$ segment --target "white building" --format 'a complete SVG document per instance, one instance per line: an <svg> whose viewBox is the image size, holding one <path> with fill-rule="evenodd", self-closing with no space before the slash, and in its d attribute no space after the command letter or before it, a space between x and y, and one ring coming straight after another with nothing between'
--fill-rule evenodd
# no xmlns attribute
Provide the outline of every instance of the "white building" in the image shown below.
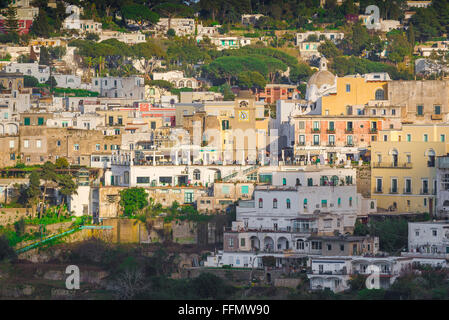
<svg viewBox="0 0 449 320"><path fill-rule="evenodd" d="M145 90L144 81L143 77L137 76L133 76L129 77L97 77L92 79L90 91L99 92L100 96L112 98L130 98L136 100L143 100L145 96Z"/></svg>
<svg viewBox="0 0 449 320"><path fill-rule="evenodd" d="M328 288L334 292L340 292L350 288L349 283L350 277L357 274L368 275L374 273L379 274L379 288L385 289L390 287L399 276L411 271L413 259L409 257L366 257L362 256L340 257L315 257L311 258L311 272L307 275L310 281L310 288L313 290L321 290Z"/></svg>
<svg viewBox="0 0 449 320"><path fill-rule="evenodd" d="M177 36L181 36L192 35L195 33L196 25L195 20L190 18L160 18L158 22L155 27L156 32L166 34L169 29L173 29Z"/></svg>
<svg viewBox="0 0 449 320"><path fill-rule="evenodd" d="M155 72L151 75L153 75L153 80L163 80L172 83L175 88L185 88L183 87L191 88L195 89L201 87L201 82L198 81L194 78L188 78L184 76L184 72L180 70L172 70L174 71L160 72Z"/></svg>
<svg viewBox="0 0 449 320"><path fill-rule="evenodd" d="M80 8L74 5L70 5L66 7L66 14L70 14L63 22L63 28L65 29L78 31L80 33L100 33L102 30L102 23L93 21L93 20L80 19L81 12Z"/></svg>
<svg viewBox="0 0 449 320"><path fill-rule="evenodd" d="M50 75L50 67L45 65L39 65L37 61L33 63L12 63L5 67L4 70L9 73L22 73L23 75L35 77L40 83L45 83L49 79Z"/></svg>
<svg viewBox="0 0 449 320"><path fill-rule="evenodd" d="M408 251L414 253L424 253L449 254L449 222L445 221L427 221L425 222L409 222L408 227Z"/></svg>
<svg viewBox="0 0 449 320"><path fill-rule="evenodd" d="M116 39L119 41L132 45L145 42L146 40L145 34L144 34L140 32L132 32L128 33L113 31L107 30L103 30L99 35L99 40L100 42L105 40L112 39Z"/></svg>
<svg viewBox="0 0 449 320"><path fill-rule="evenodd" d="M306 31L308 32L298 33L296 35L296 43L298 46L303 42L308 42L309 37L313 35L314 36L316 37L317 41L321 42L324 40L329 40L335 43L337 43L344 39L344 34L343 32L331 31Z"/></svg>

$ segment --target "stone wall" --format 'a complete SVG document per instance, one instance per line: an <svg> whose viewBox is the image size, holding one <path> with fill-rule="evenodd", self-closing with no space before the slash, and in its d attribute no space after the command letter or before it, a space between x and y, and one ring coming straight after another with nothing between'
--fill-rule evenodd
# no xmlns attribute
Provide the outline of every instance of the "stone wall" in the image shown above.
<svg viewBox="0 0 449 320"><path fill-rule="evenodd" d="M4 226L8 224L11 224L17 221L21 218L25 218L29 215L31 215L31 209L25 208L0 208L0 226Z"/></svg>
<svg viewBox="0 0 449 320"><path fill-rule="evenodd" d="M215 268L195 267L190 268L184 268L181 272L181 278L194 278L198 277L201 273L210 273L215 275L221 278L229 281L240 282L248 282L251 273L251 269L235 269ZM253 278L263 282L269 282L268 280L274 281L279 278L282 274L282 270L269 270L267 271L259 269L255 269L253 272Z"/></svg>

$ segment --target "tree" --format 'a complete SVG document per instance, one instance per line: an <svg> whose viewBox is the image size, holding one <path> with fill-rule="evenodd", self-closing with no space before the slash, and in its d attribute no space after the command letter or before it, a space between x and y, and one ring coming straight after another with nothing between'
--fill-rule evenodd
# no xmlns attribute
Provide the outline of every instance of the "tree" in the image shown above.
<svg viewBox="0 0 449 320"><path fill-rule="evenodd" d="M64 205L65 199L69 197L74 194L77 194L77 189L78 187L76 183L75 183L70 175L64 175L59 175L57 178L58 181L59 193L64 196L62 198L62 202L59 209L58 210L58 218Z"/></svg>
<svg viewBox="0 0 449 320"><path fill-rule="evenodd" d="M170 28L169 30L168 28L167 35L169 38L172 38L176 36L176 33L174 29L172 28Z"/></svg>
<svg viewBox="0 0 449 320"><path fill-rule="evenodd" d="M176 17L182 17L193 16L193 9L183 4L172 3L170 2L166 2L158 5L154 7L154 11L158 12L159 14L167 17L168 19L168 25L167 30L171 29L171 19L175 18Z"/></svg>
<svg viewBox="0 0 449 320"><path fill-rule="evenodd" d="M7 33L17 33L18 29L17 9L11 5L10 4L6 10L6 18L4 23L4 27Z"/></svg>
<svg viewBox="0 0 449 320"><path fill-rule="evenodd" d="M324 56L329 59L332 59L343 54L343 52L339 49L337 47L332 41L326 40L325 42L321 44L318 48L318 51Z"/></svg>
<svg viewBox="0 0 449 320"><path fill-rule="evenodd" d="M27 192L27 201L32 207L32 211L34 217L35 209L35 208L39 200L39 197L41 193L40 182L40 177L38 172L37 171L33 171L30 175L29 180L29 185L26 192Z"/></svg>
<svg viewBox="0 0 449 320"><path fill-rule="evenodd" d="M120 206L122 207L124 215L130 216L132 215L136 215L141 212L141 210L148 206L148 196L144 188L129 188L124 190L120 191Z"/></svg>
<svg viewBox="0 0 449 320"><path fill-rule="evenodd" d="M51 88L53 88L57 86L57 83L54 77L52 75L45 83L45 84L50 85Z"/></svg>
<svg viewBox="0 0 449 320"><path fill-rule="evenodd" d="M150 79L149 73L150 75L156 67L156 63L158 60L166 57L164 50L156 43L150 39L146 42L137 44L132 47L133 55L135 58L139 59L139 62L144 70L144 75L149 81Z"/></svg>
<svg viewBox="0 0 449 320"><path fill-rule="evenodd" d="M44 46L41 46L40 51L39 64L44 65L45 65L49 66L50 64L51 59L50 56L48 49Z"/></svg>
<svg viewBox="0 0 449 320"><path fill-rule="evenodd" d="M50 36L52 29L48 21L48 18L46 13L44 9L43 8L39 8L39 13L38 15L33 22L32 27L31 25L30 31L33 35L46 38Z"/></svg>
<svg viewBox="0 0 449 320"><path fill-rule="evenodd" d="M127 20L132 20L136 22L141 28L145 22L152 24L156 24L159 20L159 14L150 10L147 6L139 4L134 4L130 5L122 6L121 12L123 17Z"/></svg>
<svg viewBox="0 0 449 320"><path fill-rule="evenodd" d="M65 169L69 167L69 163L67 159L63 157L59 157L61 158L56 159L55 164L56 168L61 169Z"/></svg>
<svg viewBox="0 0 449 320"><path fill-rule="evenodd" d="M90 33L90 32L86 34L85 37L86 40L97 41L99 41L100 38L99 35L98 35L94 33Z"/></svg>
<svg viewBox="0 0 449 320"><path fill-rule="evenodd" d="M9 242L5 235L0 235L0 262L1 262L7 259L14 259L16 256L16 254L13 248L9 245Z"/></svg>
<svg viewBox="0 0 449 320"><path fill-rule="evenodd" d="M36 87L40 84L39 83L38 79L32 76L24 75L24 87Z"/></svg>
<svg viewBox="0 0 449 320"><path fill-rule="evenodd" d="M40 179L45 181L44 182L44 190L42 196L42 205L45 205L46 195L47 189L49 186L51 182L55 183L59 180L55 171L55 166L52 162L48 161L47 162L46 161L42 167L42 169L40 175ZM39 217L41 216L42 211L42 207L41 206Z"/></svg>

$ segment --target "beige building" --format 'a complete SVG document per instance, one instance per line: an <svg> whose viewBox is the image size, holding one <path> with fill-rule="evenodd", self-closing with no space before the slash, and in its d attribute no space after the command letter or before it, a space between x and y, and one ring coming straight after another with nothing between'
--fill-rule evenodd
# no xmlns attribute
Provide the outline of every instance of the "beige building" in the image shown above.
<svg viewBox="0 0 449 320"><path fill-rule="evenodd" d="M445 124L425 125L413 125L403 125L402 130L385 130L379 132L379 141L372 142L371 153L371 181L372 199L376 199L379 208L395 212L405 212L434 213L435 207L436 179L436 157L444 155L448 152L447 139L449 135L449 125Z"/></svg>

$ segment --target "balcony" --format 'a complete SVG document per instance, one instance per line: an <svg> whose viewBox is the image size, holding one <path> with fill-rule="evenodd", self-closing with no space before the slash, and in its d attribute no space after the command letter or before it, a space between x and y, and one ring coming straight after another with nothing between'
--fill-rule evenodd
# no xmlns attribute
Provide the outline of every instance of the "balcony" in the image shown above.
<svg viewBox="0 0 449 320"><path fill-rule="evenodd" d="M388 168L407 169L411 169L412 167L412 163L398 163L390 162L392 163L380 162L373 162L373 168Z"/></svg>
<svg viewBox="0 0 449 320"><path fill-rule="evenodd" d="M354 143L352 142L347 142L345 145L345 147L354 147Z"/></svg>
<svg viewBox="0 0 449 320"><path fill-rule="evenodd" d="M335 134L335 129L328 129L325 131L329 134Z"/></svg>
<svg viewBox="0 0 449 320"><path fill-rule="evenodd" d="M376 128L370 128L370 133L373 134L377 134L378 133L378 129Z"/></svg>
<svg viewBox="0 0 449 320"><path fill-rule="evenodd" d="M305 142L299 142L298 141L297 146L305 146L306 145Z"/></svg>
<svg viewBox="0 0 449 320"><path fill-rule="evenodd" d="M345 128L345 133L348 134L353 134L353 129L351 128L347 128L346 130Z"/></svg>
<svg viewBox="0 0 449 320"><path fill-rule="evenodd" d="M432 120L443 120L443 116L440 114L432 114L431 117Z"/></svg>
<svg viewBox="0 0 449 320"><path fill-rule="evenodd" d="M312 128L311 131L312 134L320 133L321 132L320 128Z"/></svg>

